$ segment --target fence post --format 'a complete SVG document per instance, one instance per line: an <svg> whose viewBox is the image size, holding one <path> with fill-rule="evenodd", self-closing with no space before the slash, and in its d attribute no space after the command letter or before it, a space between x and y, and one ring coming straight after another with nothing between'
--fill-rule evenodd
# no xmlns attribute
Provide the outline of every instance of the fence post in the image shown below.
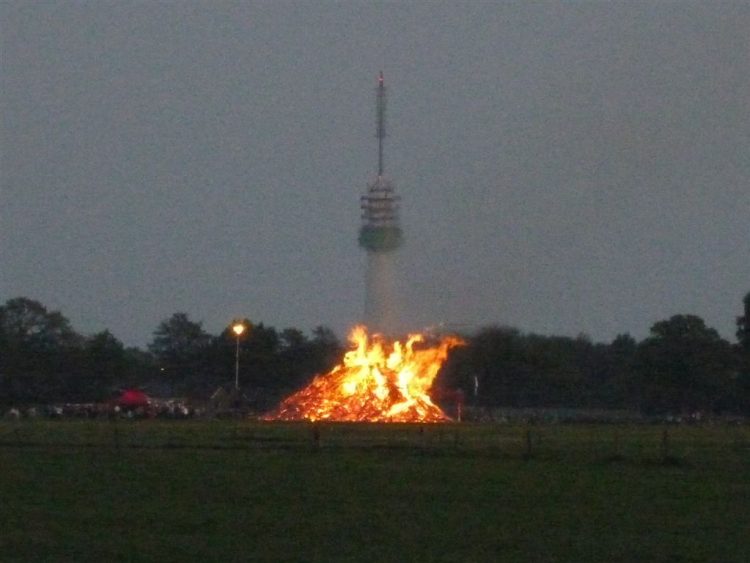
<svg viewBox="0 0 750 563"><path fill-rule="evenodd" d="M668 429L664 428L661 438L661 454L662 462L667 462L670 456L669 447L669 436Z"/></svg>
<svg viewBox="0 0 750 563"><path fill-rule="evenodd" d="M321 437L320 428L317 423L313 423L312 430L312 436L313 446L317 451L320 447L320 441Z"/></svg>
<svg viewBox="0 0 750 563"><path fill-rule="evenodd" d="M621 440L620 433L619 429L616 429L614 435L614 459L622 459L621 448Z"/></svg>
<svg viewBox="0 0 750 563"><path fill-rule="evenodd" d="M117 413L116 412L113 419L114 431L113 436L114 444L116 451L119 452L120 450L120 436Z"/></svg>
<svg viewBox="0 0 750 563"><path fill-rule="evenodd" d="M526 445L524 456L525 459L528 459L532 457L532 435L530 429L526 429L525 436L525 447Z"/></svg>

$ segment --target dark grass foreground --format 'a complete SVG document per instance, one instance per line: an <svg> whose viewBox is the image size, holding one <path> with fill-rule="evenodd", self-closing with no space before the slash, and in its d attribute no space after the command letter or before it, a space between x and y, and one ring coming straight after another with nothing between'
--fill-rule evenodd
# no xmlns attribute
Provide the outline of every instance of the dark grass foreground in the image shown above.
<svg viewBox="0 0 750 563"><path fill-rule="evenodd" d="M25 422L0 424L0 561L537 561L542 562L667 561L750 562L750 431L746 428L675 428L637 427L583 426L575 427L326 425L318 427L319 440L309 425L220 422Z"/></svg>

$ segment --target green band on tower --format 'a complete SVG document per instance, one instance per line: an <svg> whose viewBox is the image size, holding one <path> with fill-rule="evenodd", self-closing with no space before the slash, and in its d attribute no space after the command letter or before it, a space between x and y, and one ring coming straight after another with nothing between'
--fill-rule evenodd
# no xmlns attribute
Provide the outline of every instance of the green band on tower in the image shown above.
<svg viewBox="0 0 750 563"><path fill-rule="evenodd" d="M359 240L360 246L371 252L385 252L392 251L400 247L403 241L401 228L397 226L379 227L365 225L360 229Z"/></svg>

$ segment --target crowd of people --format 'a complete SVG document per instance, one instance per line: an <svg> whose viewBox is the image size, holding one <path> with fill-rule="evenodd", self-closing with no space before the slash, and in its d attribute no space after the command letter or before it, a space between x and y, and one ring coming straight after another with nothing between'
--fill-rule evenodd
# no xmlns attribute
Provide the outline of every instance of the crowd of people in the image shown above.
<svg viewBox="0 0 750 563"><path fill-rule="evenodd" d="M209 409L204 406L196 406L179 399L170 399L162 401L152 400L147 404L135 406L124 406L112 402L29 406L0 408L0 418L4 420L37 419L103 419L116 418L139 419L148 418L187 419L205 416Z"/></svg>

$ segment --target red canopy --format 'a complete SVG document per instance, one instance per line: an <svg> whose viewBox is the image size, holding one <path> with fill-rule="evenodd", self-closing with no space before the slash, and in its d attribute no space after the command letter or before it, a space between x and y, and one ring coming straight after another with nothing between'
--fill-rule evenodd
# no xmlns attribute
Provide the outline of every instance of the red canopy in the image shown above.
<svg viewBox="0 0 750 563"><path fill-rule="evenodd" d="M120 406L128 408L134 408L147 406L150 401L149 397L143 391L136 389L128 389L123 391L119 397L115 399L115 403Z"/></svg>

